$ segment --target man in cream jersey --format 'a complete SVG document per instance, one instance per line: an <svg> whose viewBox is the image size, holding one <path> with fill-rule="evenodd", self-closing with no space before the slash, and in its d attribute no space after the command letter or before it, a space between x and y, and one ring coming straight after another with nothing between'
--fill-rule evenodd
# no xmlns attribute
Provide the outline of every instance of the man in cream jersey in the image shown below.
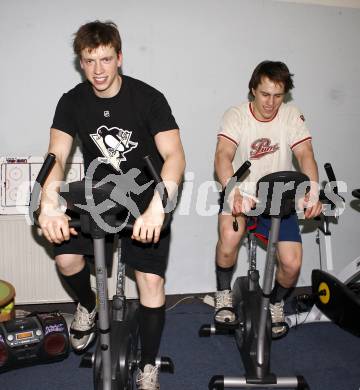
<svg viewBox="0 0 360 390"><path fill-rule="evenodd" d="M249 83L249 93L250 101L228 109L223 116L218 136L218 141L215 156L215 171L223 189L231 177L244 161L250 160L252 164L249 175L230 193L228 205L221 203L219 217L219 238L216 248L216 263L217 291L215 295L215 322L232 324L237 319L232 305L231 281L241 239L245 232L249 219L246 215L256 203L255 193L257 181L263 176L277 171L292 170L292 159L294 155L302 172L310 178L312 185L309 194L301 201L301 207L305 208L305 218L312 218L320 214L322 206L318 199L318 171L313 152L310 133L305 124L304 117L294 105L284 103L284 97L293 87L292 74L283 62L263 61L255 68ZM302 261L302 243L296 213L288 217L282 219L277 250L278 264L275 283L270 300L270 308L273 324L272 331L275 338L287 333L284 321L284 301L297 281ZM256 218L256 234L261 238L267 239L270 227L270 218L262 216ZM238 223L238 231L233 230L234 217ZM229 213L222 209L230 206Z"/></svg>

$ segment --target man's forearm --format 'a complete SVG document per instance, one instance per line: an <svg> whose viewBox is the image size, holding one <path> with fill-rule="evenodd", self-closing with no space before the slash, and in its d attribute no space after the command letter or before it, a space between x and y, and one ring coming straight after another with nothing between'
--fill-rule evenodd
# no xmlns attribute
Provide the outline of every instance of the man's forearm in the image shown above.
<svg viewBox="0 0 360 390"><path fill-rule="evenodd" d="M57 195L60 189L60 184L64 177L64 169L62 164L57 160L45 182L42 191L40 206L42 210L45 208L52 208L57 209L59 205L58 197Z"/></svg>
<svg viewBox="0 0 360 390"><path fill-rule="evenodd" d="M319 177L317 164L313 156L309 157L303 158L299 161L300 168L302 173L306 174L309 178L312 184L311 187L312 190L316 190L319 188L314 188L314 184L312 183L316 183L315 186L318 187L319 181Z"/></svg>
<svg viewBox="0 0 360 390"><path fill-rule="evenodd" d="M299 164L301 172L307 175L312 183L312 188L317 191L318 189L319 177L317 164L315 160L312 146L310 142L305 142L307 143L300 144L294 151L295 156ZM316 189L314 188L314 183L316 183Z"/></svg>
<svg viewBox="0 0 360 390"><path fill-rule="evenodd" d="M234 173L234 168L233 170L232 162L227 158L220 155L215 156L215 170L217 177L221 184L222 188L225 188L229 179L231 178Z"/></svg>
<svg viewBox="0 0 360 390"><path fill-rule="evenodd" d="M169 197L171 200L176 193L177 195L178 188L183 178L185 167L185 158L183 154L179 152L167 157L164 162L161 172L162 181L163 180L169 195Z"/></svg>

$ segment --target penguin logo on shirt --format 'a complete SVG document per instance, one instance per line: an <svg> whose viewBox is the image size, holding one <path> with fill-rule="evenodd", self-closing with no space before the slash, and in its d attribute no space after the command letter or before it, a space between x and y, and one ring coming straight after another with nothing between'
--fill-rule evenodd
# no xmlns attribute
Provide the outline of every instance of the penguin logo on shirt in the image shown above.
<svg viewBox="0 0 360 390"><path fill-rule="evenodd" d="M104 161L108 162L118 171L120 171L120 165L122 161L126 161L127 159L125 155L138 146L138 143L130 140L132 133L131 131L121 129L116 127L108 128L104 125L97 129L96 134L90 134L90 136L102 153L104 157Z"/></svg>

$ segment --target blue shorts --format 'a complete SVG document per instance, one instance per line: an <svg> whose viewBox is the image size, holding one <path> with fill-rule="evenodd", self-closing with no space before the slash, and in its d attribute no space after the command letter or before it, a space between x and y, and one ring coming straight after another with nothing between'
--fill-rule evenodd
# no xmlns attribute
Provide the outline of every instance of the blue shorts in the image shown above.
<svg viewBox="0 0 360 390"><path fill-rule="evenodd" d="M283 241L302 242L298 221L297 214L292 214L288 216L281 219L280 229L279 234L279 241ZM248 230L252 230L258 238L267 243L269 235L271 223L271 218L266 216L261 216L254 218L248 218Z"/></svg>

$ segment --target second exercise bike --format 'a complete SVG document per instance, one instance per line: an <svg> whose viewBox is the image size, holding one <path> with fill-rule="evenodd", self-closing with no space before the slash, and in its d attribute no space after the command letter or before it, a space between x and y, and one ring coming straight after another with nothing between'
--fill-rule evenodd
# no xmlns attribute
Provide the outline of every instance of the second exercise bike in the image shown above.
<svg viewBox="0 0 360 390"><path fill-rule="evenodd" d="M286 171L271 174L264 177L257 182L257 189L263 184L268 187L268 197L261 202L264 206L264 214L271 217L271 227L267 249L265 271L262 289L259 284L259 274L254 263L251 263L247 276L237 278L233 286L234 308L239 322L236 327L227 328L226 325L215 324L202 326L199 332L200 336L208 336L215 334L234 333L241 356L245 370L245 375L238 377L226 377L222 375L216 375L211 378L209 384L209 389L242 388L291 388L304 390L309 388L303 376L280 377L272 373L270 366L270 357L272 337L271 326L271 318L269 310L269 302L273 279L276 257L276 247L278 239L281 218L293 212L296 189L302 184L309 181L308 176L297 172ZM276 208L272 201L275 183L282 183L283 189L281 201Z"/></svg>

